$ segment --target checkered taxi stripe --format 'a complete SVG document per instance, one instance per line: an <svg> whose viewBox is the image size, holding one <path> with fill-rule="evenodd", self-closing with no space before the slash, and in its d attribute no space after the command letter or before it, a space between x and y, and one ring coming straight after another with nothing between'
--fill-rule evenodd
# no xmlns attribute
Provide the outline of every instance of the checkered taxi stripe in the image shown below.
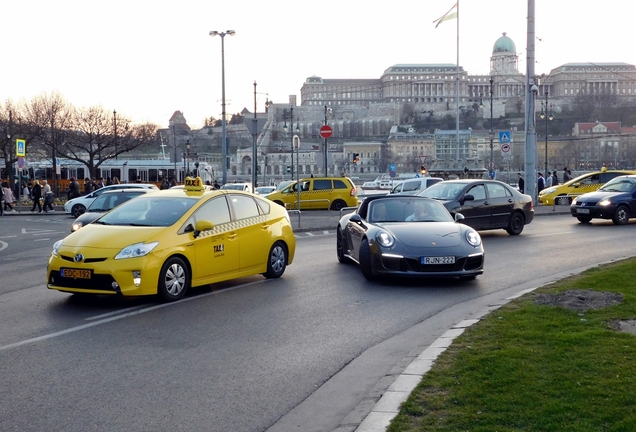
<svg viewBox="0 0 636 432"><path fill-rule="evenodd" d="M269 219L268 215L260 215L260 216L243 219L222 224L216 225L210 230L206 230L200 233L200 237L204 237L213 236L259 224L267 222Z"/></svg>

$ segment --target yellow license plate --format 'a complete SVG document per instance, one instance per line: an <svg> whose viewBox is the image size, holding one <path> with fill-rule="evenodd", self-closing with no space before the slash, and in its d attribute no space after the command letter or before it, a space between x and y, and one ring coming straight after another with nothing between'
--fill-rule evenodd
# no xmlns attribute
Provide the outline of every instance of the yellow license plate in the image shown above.
<svg viewBox="0 0 636 432"><path fill-rule="evenodd" d="M71 269L64 268L60 270L60 272L61 276L66 278L85 279L91 279L92 275L92 274L91 270Z"/></svg>

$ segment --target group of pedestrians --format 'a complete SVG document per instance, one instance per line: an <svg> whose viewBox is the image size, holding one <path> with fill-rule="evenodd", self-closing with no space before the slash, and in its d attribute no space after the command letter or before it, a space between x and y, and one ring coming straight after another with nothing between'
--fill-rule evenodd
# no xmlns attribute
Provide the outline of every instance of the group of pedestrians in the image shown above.
<svg viewBox="0 0 636 432"><path fill-rule="evenodd" d="M538 174L538 183L537 188L539 192L550 187L555 186L559 184L559 180L558 175L555 169L551 174L549 170L545 176L540 171ZM563 183L565 183L572 179L571 171L568 167L564 167L563 174Z"/></svg>
<svg viewBox="0 0 636 432"><path fill-rule="evenodd" d="M31 197L33 201L31 212L35 212L35 208L38 207L38 213L46 212L54 212L53 204L54 200L54 194L51 190L51 188L47 181L48 180L42 180L42 184L36 179L31 189ZM43 199L43 204L41 203L40 199Z"/></svg>

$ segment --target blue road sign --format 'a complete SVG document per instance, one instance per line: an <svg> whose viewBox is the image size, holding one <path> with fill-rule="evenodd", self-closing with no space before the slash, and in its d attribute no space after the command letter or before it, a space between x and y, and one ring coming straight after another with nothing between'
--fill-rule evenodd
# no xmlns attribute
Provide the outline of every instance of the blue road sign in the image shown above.
<svg viewBox="0 0 636 432"><path fill-rule="evenodd" d="M26 155L26 141L22 139L16 139L16 156L21 157L27 156Z"/></svg>
<svg viewBox="0 0 636 432"><path fill-rule="evenodd" d="M499 134L499 139L500 143L510 143L511 141L511 134L509 130L505 131L500 131Z"/></svg>
<svg viewBox="0 0 636 432"><path fill-rule="evenodd" d="M396 169L396 165L394 164L390 164L389 169L391 171L395 171Z"/></svg>

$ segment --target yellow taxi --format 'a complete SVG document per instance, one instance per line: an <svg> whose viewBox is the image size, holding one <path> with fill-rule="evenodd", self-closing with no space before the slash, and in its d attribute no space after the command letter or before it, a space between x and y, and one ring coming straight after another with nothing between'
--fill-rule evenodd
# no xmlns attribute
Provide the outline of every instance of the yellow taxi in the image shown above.
<svg viewBox="0 0 636 432"><path fill-rule="evenodd" d="M262 273L267 278L279 278L293 261L296 243L287 210L261 197L247 192L228 190L206 191L200 178L193 179L187 178L185 189L168 189L147 194L122 204L80 230L55 243L47 267L47 288L64 292L132 296L157 295L166 302L180 300L189 288Z"/></svg>
<svg viewBox="0 0 636 432"><path fill-rule="evenodd" d="M614 170L603 170L590 173L579 176L563 184L558 185L546 188L539 193L538 199L542 205L567 205L571 204L573 198L586 193L595 191L612 179L618 176L630 174L636 174L634 171Z"/></svg>
<svg viewBox="0 0 636 432"><path fill-rule="evenodd" d="M345 207L357 207L358 203L357 188L351 179L347 177L317 177L302 179L298 182L295 181L282 189L269 194L265 197L270 200L289 209L298 209L299 197L300 199L300 209L324 209L339 210Z"/></svg>

